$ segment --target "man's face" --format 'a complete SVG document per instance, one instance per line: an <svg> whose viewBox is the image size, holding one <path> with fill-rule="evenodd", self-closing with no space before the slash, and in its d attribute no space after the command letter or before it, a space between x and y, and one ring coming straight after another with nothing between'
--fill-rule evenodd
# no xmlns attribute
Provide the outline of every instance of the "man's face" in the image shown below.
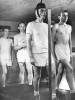
<svg viewBox="0 0 75 100"><path fill-rule="evenodd" d="M24 23L21 23L18 28L20 31L25 31L25 27L26 28Z"/></svg>
<svg viewBox="0 0 75 100"><path fill-rule="evenodd" d="M4 29L3 33L6 38L7 38L9 33L9 29Z"/></svg>
<svg viewBox="0 0 75 100"><path fill-rule="evenodd" d="M39 10L38 8L38 13L40 18L45 19L45 18L47 14L46 8L40 8Z"/></svg>
<svg viewBox="0 0 75 100"><path fill-rule="evenodd" d="M68 13L67 12L63 12L63 14L62 12L60 17L62 22L67 22L68 18Z"/></svg>

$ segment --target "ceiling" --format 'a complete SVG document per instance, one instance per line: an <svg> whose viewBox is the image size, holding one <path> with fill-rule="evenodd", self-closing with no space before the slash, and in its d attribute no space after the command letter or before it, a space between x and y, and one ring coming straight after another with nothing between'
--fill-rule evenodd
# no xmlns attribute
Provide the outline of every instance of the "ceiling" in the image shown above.
<svg viewBox="0 0 75 100"><path fill-rule="evenodd" d="M41 0L0 0L0 20L7 21L18 21L18 22L22 21L26 22L24 21L28 22L31 21L35 19L34 10L38 2L39 3ZM67 9L69 13L69 19L71 22L75 21L75 0L43 0L41 1L46 4L47 9L50 8L51 8L52 14L52 20L57 21L58 21L58 18L57 17L59 13L65 9Z"/></svg>

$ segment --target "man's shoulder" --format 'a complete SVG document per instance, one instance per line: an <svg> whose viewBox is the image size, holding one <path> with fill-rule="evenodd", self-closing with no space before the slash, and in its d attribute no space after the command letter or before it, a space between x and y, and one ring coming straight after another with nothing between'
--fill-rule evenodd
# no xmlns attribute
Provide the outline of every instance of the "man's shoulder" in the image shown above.
<svg viewBox="0 0 75 100"><path fill-rule="evenodd" d="M26 33L30 32L28 31L32 29L33 29L35 25L35 21L32 21L27 24Z"/></svg>
<svg viewBox="0 0 75 100"><path fill-rule="evenodd" d="M8 39L12 42L14 41L10 38Z"/></svg>
<svg viewBox="0 0 75 100"><path fill-rule="evenodd" d="M67 25L66 23L67 27L71 28L72 26L68 24Z"/></svg>
<svg viewBox="0 0 75 100"><path fill-rule="evenodd" d="M53 25L54 30L55 29L58 29L59 25L59 23L57 23Z"/></svg>
<svg viewBox="0 0 75 100"><path fill-rule="evenodd" d="M32 21L28 23L28 25L32 25L36 22L34 21Z"/></svg>

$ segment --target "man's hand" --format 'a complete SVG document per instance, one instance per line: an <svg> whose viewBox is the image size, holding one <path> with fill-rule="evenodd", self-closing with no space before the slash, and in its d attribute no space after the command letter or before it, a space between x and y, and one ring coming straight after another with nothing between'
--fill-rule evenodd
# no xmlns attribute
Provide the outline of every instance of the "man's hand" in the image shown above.
<svg viewBox="0 0 75 100"><path fill-rule="evenodd" d="M26 43L22 43L21 48L23 48L27 46L27 44Z"/></svg>
<svg viewBox="0 0 75 100"><path fill-rule="evenodd" d="M70 53L70 57L72 58L72 53Z"/></svg>
<svg viewBox="0 0 75 100"><path fill-rule="evenodd" d="M35 63L33 57L30 57L30 62L34 67L35 65Z"/></svg>

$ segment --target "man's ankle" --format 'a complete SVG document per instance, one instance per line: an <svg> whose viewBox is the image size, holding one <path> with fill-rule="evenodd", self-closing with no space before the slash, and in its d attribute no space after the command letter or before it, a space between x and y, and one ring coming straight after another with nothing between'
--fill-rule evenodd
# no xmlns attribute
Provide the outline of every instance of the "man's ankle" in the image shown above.
<svg viewBox="0 0 75 100"><path fill-rule="evenodd" d="M34 96L39 95L39 91L34 91Z"/></svg>
<svg viewBox="0 0 75 100"><path fill-rule="evenodd" d="M34 100L40 100L40 98L39 91L34 91Z"/></svg>

